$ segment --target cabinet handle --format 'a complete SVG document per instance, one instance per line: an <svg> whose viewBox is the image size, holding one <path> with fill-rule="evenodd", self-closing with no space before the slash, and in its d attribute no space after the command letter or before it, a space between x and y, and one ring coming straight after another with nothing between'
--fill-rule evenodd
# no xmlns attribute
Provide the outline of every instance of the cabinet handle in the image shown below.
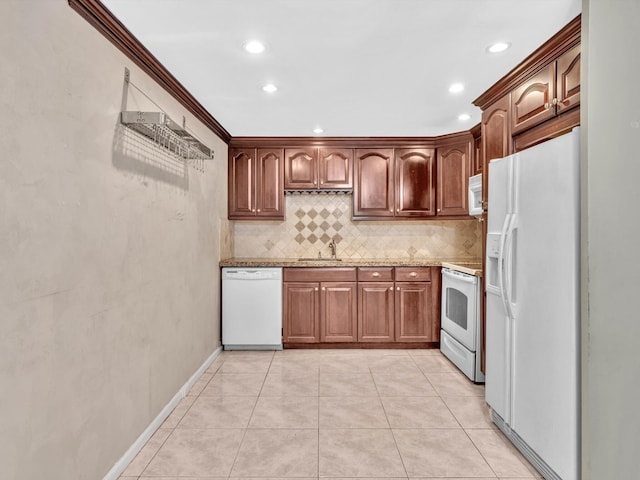
<svg viewBox="0 0 640 480"><path fill-rule="evenodd" d="M259 214L261 210L259 209L257 209L257 211Z"/></svg>
<svg viewBox="0 0 640 480"><path fill-rule="evenodd" d="M393 287L389 287L389 290L392 291L393 291Z"/></svg>
<svg viewBox="0 0 640 480"><path fill-rule="evenodd" d="M557 98L554 98L553 101L553 105L557 105L559 102Z"/></svg>
<svg viewBox="0 0 640 480"><path fill-rule="evenodd" d="M314 291L318 291L319 290L317 286L316 288L315 286Z"/></svg>
<svg viewBox="0 0 640 480"><path fill-rule="evenodd" d="M399 208L397 208L396 211L396 213L399 213Z"/></svg>
<svg viewBox="0 0 640 480"><path fill-rule="evenodd" d="M411 277L416 277L419 275L415 272L412 272L408 275Z"/></svg>
<svg viewBox="0 0 640 480"><path fill-rule="evenodd" d="M379 277L380 275L380 273L378 272L373 272L372 275L374 277Z"/></svg>
<svg viewBox="0 0 640 480"><path fill-rule="evenodd" d="M251 209L251 212L254 213L255 213L255 209Z"/></svg>
<svg viewBox="0 0 640 480"><path fill-rule="evenodd" d="M393 209L389 209L389 212L393 213Z"/></svg>
<svg viewBox="0 0 640 480"><path fill-rule="evenodd" d="M319 183L322 185L325 183L322 181Z"/></svg>
<svg viewBox="0 0 640 480"><path fill-rule="evenodd" d="M400 287L396 287L397 291L400 291Z"/></svg>
<svg viewBox="0 0 640 480"><path fill-rule="evenodd" d="M322 291L325 291L326 289L326 287L322 287Z"/></svg>
<svg viewBox="0 0 640 480"><path fill-rule="evenodd" d="M550 105L550 103L545 103L544 106L545 109L549 109Z"/></svg>

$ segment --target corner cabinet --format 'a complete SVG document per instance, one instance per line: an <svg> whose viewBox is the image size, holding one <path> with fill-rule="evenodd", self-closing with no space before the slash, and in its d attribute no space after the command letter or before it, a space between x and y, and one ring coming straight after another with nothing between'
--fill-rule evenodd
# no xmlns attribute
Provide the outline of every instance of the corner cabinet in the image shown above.
<svg viewBox="0 0 640 480"><path fill-rule="evenodd" d="M470 159L473 137L469 134L467 139L455 144L438 147L437 152L437 216L468 216L468 184L470 165Z"/></svg>
<svg viewBox="0 0 640 480"><path fill-rule="evenodd" d="M284 190L283 177L284 173L283 154L283 149L275 148L232 148L229 152L228 185L228 219L284 219Z"/></svg>

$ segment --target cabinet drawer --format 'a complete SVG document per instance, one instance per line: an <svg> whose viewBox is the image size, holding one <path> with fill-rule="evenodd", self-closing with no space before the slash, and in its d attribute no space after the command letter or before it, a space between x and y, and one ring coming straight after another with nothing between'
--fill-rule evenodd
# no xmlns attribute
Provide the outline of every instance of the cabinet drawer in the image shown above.
<svg viewBox="0 0 640 480"><path fill-rule="evenodd" d="M364 282L371 281L393 281L393 267L358 267L357 273L358 281Z"/></svg>
<svg viewBox="0 0 640 480"><path fill-rule="evenodd" d="M395 267L395 281L408 281L412 282L419 281L431 281L431 267Z"/></svg>
<svg viewBox="0 0 640 480"><path fill-rule="evenodd" d="M288 282L329 282L356 281L356 267L318 267L320 268L306 267L301 268L293 267L283 269L283 281Z"/></svg>

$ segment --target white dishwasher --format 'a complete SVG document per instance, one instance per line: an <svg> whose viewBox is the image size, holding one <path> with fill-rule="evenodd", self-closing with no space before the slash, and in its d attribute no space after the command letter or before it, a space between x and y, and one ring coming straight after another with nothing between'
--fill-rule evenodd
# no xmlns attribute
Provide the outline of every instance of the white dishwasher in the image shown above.
<svg viewBox="0 0 640 480"><path fill-rule="evenodd" d="M222 342L225 350L282 350L282 268L243 268L223 267L222 272Z"/></svg>

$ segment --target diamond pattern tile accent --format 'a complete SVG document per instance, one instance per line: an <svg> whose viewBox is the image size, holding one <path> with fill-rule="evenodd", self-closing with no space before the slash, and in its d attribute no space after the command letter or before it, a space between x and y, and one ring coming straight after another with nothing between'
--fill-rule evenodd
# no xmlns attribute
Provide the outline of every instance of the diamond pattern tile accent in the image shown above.
<svg viewBox="0 0 640 480"><path fill-rule="evenodd" d="M347 258L419 258L462 259L477 260L481 255L481 232L479 222L473 220L425 221L400 222L394 221L351 221L352 197L348 195L294 195L285 197L287 217L284 222L233 222L233 256L240 257L284 258L305 256L316 257L320 245L325 246L334 238L341 256Z"/></svg>

